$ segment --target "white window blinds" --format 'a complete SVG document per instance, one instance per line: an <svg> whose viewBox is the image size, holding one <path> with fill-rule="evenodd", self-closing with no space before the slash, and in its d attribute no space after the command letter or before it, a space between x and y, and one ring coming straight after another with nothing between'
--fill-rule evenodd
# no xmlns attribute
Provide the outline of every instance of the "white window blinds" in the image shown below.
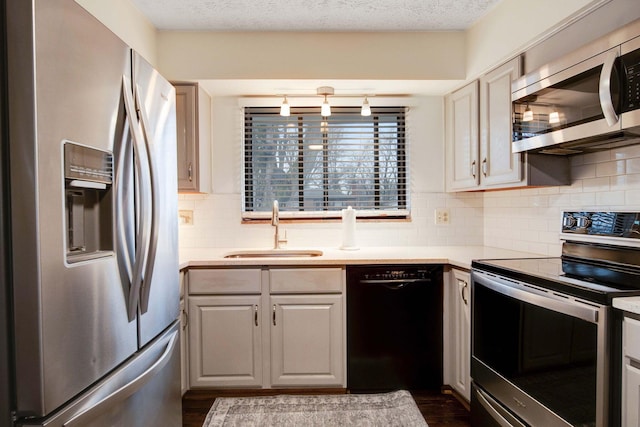
<svg viewBox="0 0 640 427"><path fill-rule="evenodd" d="M318 108L292 108L290 117L279 116L279 108L263 107L245 107L244 124L244 218L265 217L251 213L271 212L273 200L279 200L280 212L289 217L324 217L339 216L340 210L350 206L360 211L359 215L403 217L407 215L407 165L405 135L405 107L374 107L369 117L360 116L360 107L333 107L331 116L322 118Z"/></svg>

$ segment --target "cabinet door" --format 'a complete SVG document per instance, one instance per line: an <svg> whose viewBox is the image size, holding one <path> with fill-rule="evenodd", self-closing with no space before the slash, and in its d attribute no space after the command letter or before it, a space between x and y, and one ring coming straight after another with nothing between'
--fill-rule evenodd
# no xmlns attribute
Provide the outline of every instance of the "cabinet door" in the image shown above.
<svg viewBox="0 0 640 427"><path fill-rule="evenodd" d="M455 191L473 189L479 185L478 164L478 82L474 81L470 84L449 95L445 98L446 112L446 155L447 177L447 191Z"/></svg>
<svg viewBox="0 0 640 427"><path fill-rule="evenodd" d="M480 168L482 187L505 187L505 184L520 184L523 180L522 153L512 153L511 145L512 143L511 82L520 76L521 62L518 57L491 71L480 78Z"/></svg>
<svg viewBox="0 0 640 427"><path fill-rule="evenodd" d="M176 91L176 119L177 141L177 161L178 191L183 192L196 192L209 193L211 188L211 100L209 96L199 85L195 84L174 84Z"/></svg>
<svg viewBox="0 0 640 427"><path fill-rule="evenodd" d="M470 400L470 322L470 277L469 273L459 270L452 270L454 283L451 289L456 294L452 299L453 340L452 359L453 357L452 387L468 400Z"/></svg>
<svg viewBox="0 0 640 427"><path fill-rule="evenodd" d="M178 191L198 191L197 184L199 181L197 163L198 153L197 128L198 124L197 117L197 87L194 85L174 85L176 89L176 118L177 140L177 154L178 162L177 166L178 180Z"/></svg>
<svg viewBox="0 0 640 427"><path fill-rule="evenodd" d="M288 295L288 296L271 296L272 311L271 324L271 380L273 386L332 386L345 387L345 368L346 360L343 311L344 297L340 295Z"/></svg>
<svg viewBox="0 0 640 427"><path fill-rule="evenodd" d="M624 369L624 379L625 387L623 391L623 407L622 426L640 426L640 364L627 359Z"/></svg>
<svg viewBox="0 0 640 427"><path fill-rule="evenodd" d="M234 386L251 387L262 386L262 346L260 316L260 295L244 295L242 296L205 296L189 297L189 318L190 383L191 387L223 387Z"/></svg>
<svg viewBox="0 0 640 427"><path fill-rule="evenodd" d="M181 390L183 396L189 388L188 375L188 319L185 304L185 300L181 297L180 304L180 311L181 315L180 328L180 342L181 364Z"/></svg>

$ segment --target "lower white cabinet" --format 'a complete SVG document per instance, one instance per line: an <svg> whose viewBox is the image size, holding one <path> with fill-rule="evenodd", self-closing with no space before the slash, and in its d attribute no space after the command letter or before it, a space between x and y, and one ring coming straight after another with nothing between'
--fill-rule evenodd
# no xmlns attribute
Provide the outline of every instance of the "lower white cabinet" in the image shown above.
<svg viewBox="0 0 640 427"><path fill-rule="evenodd" d="M345 376L344 371L343 318L343 304L344 296L340 295L283 295L271 296L272 310L271 347L271 386L302 386L312 384L338 387L343 385Z"/></svg>
<svg viewBox="0 0 640 427"><path fill-rule="evenodd" d="M217 295L213 296L189 296L190 336L190 387L257 387L262 385L262 339L260 319L260 295Z"/></svg>
<svg viewBox="0 0 640 427"><path fill-rule="evenodd" d="M640 321L629 317L625 317L623 323L623 345L624 349L623 364L623 380L622 403L622 426L640 426L640 342L637 337L640 336Z"/></svg>
<svg viewBox="0 0 640 427"><path fill-rule="evenodd" d="M196 274L190 275L189 318L190 386L194 388L236 387L241 388L302 387L309 386L346 387L346 334L344 294L345 288L345 274L342 268L282 268L276 269L219 269L193 270Z"/></svg>
<svg viewBox="0 0 640 427"><path fill-rule="evenodd" d="M470 369L471 345L470 273L456 268L449 271L449 279L445 289L445 317L444 321L445 329L444 333L445 341L444 349L445 353L444 361L445 381L462 396L469 401L471 384Z"/></svg>
<svg viewBox="0 0 640 427"><path fill-rule="evenodd" d="M180 342L181 364L181 392L183 396L189 390L189 371L188 367L189 362L188 351L188 317L185 297L186 275L186 271L182 270L179 274L180 298Z"/></svg>

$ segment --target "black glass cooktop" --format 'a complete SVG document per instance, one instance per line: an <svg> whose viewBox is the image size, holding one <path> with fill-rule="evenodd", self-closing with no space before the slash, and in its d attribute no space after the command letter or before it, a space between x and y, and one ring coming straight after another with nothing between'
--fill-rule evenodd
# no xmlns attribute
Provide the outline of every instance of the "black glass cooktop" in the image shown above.
<svg viewBox="0 0 640 427"><path fill-rule="evenodd" d="M593 261L579 261L569 258L554 257L550 258L527 258L476 260L472 261L472 268L492 272L502 276L571 295L583 299L604 304L610 304L612 298L623 296L640 296L640 270L619 265L615 266Z"/></svg>

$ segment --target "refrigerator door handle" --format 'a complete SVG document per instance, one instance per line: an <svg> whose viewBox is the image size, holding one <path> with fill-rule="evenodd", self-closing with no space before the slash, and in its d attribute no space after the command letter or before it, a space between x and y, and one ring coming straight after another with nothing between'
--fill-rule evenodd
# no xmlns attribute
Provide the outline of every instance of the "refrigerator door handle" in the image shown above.
<svg viewBox="0 0 640 427"><path fill-rule="evenodd" d="M146 265L147 252L151 229L150 213L148 212L150 207L146 197L146 191L151 186L148 182L150 173L146 170L149 166L148 154L144 142L144 136L139 123L137 117L131 84L126 76L123 76L124 97L127 117L130 128L133 141L134 153L134 162L137 174L137 179L142 190L138 194L138 205L140 217L138 223L138 228L136 238L136 246L133 276L128 301L128 315L131 320L136 317L139 300L140 290L142 285L144 269Z"/></svg>
<svg viewBox="0 0 640 427"><path fill-rule="evenodd" d="M179 331L175 330L171 335L162 354L154 361L137 377L121 387L101 398L89 407L74 415L68 421L64 422L63 427L73 427L86 425L87 422L93 419L104 410L108 409L114 405L125 400L139 390L155 377L158 372L163 369L171 358L178 341Z"/></svg>
<svg viewBox="0 0 640 427"><path fill-rule="evenodd" d="M156 174L157 170L152 153L153 142L148 118L143 103L139 101L141 99L139 86L135 85L135 97L138 101L137 105L139 113L142 132L144 138L148 164L149 174L151 201L151 213L150 234L147 249L146 264L144 270L144 274L143 281L140 292L140 309L141 313L146 313L148 309L152 277L157 250L159 215L157 183L158 181Z"/></svg>
<svg viewBox="0 0 640 427"><path fill-rule="evenodd" d="M125 187L124 180L128 169L126 163L126 154L128 147L128 138L130 131L128 122L125 122L120 149L117 155L117 161L114 188L115 190L115 220L117 237L116 240L116 252L117 260L121 281L127 295L131 287L133 271L133 252L132 248L133 238L133 233L130 228L133 219L129 218L126 211L127 207L125 203ZM129 316L131 322L134 319Z"/></svg>

